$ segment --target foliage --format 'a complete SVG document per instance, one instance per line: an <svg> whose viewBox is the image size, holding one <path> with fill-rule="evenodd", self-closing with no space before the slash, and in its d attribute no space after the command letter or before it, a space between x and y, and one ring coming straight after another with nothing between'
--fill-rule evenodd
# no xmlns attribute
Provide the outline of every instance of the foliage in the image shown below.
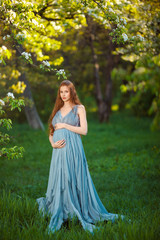
<svg viewBox="0 0 160 240"><path fill-rule="evenodd" d="M14 94L9 92L6 98L0 99L0 114L1 116L5 115L5 113L4 106L10 108L11 111L15 109L16 108L18 108L19 111L21 111L21 106L24 106L24 100L22 99L15 99ZM24 148L22 147L15 146L10 148L2 147L0 150L0 157L6 157L7 159L22 158L23 156ZM4 117L0 119L0 127L5 129L10 130L12 127L12 120ZM1 131L3 132L0 131L0 145L7 145L11 139L11 135L10 137L6 132L5 134L5 130Z"/></svg>
<svg viewBox="0 0 160 240"><path fill-rule="evenodd" d="M136 34L140 37L140 42L135 41L135 36L132 36L133 42L127 42L125 47L121 47L117 48L117 53L121 55L123 60L131 62L134 66L134 70L129 70L125 69L126 71L124 80L127 82L121 85L121 91L125 93L128 91L132 92L132 96L130 104L126 104L132 108L135 108L137 103L137 112L140 104L145 101L145 95L149 94L152 98L150 102L147 101L145 108L146 114L150 115L154 115L154 118L151 127L152 130L156 130L160 129L160 69L160 51L159 44L160 38L159 29L160 9L160 5L158 1L138 1L134 5L134 0L126 10L126 14L130 13L133 20L129 22L128 27L128 32L133 35ZM140 113L144 114L144 112L140 110L139 115ZM119 71L116 72L119 74Z"/></svg>
<svg viewBox="0 0 160 240"><path fill-rule="evenodd" d="M113 41L119 45L114 54L120 54L124 60L129 61L134 65L135 71L126 72L126 83L121 88L127 91L134 91L137 96L142 96L144 91L151 91L154 97L147 113L155 116L151 129L159 129L160 110L160 98L159 93L160 91L159 78L159 36L158 26L159 22L159 5L158 1L147 1L133 0L129 1L121 0L100 1L92 0L79 1L75 0L63 0L54 2L49 0L27 1L8 0L8 1L1 0L0 14L2 34L0 41L3 45L0 49L0 62L7 65L3 67L0 81L2 85L7 85L7 80L16 77L25 71L28 77L32 83L36 84L43 81L52 88L56 86L57 79L54 75L58 76L58 79L66 79L70 74L66 73L63 69L57 69L63 62L64 59L59 51L62 46L61 38L65 37L67 30L72 28L79 32L86 24L86 16L89 15L102 26L109 31ZM17 85L17 79L13 84L13 90ZM45 73L42 77L42 69ZM17 59L18 55L21 59ZM9 63L12 63L10 68ZM18 74L12 74L17 72Z"/></svg>
<svg viewBox="0 0 160 240"><path fill-rule="evenodd" d="M1 17L1 23L3 44L4 44L0 50L1 63L6 64L6 58L16 57L18 55L26 61L30 66L48 71L54 71L58 77L66 78L65 71L58 70L54 67L59 65L64 61L61 55L56 60L51 52L57 51L61 46L61 41L58 40L59 35L65 34L65 29L71 26L77 29L87 24L85 17L87 13L93 17L107 28L112 28L110 24L118 21L126 25L126 20L123 18L118 19L122 15L118 9L122 7L115 4L114 8L118 10L114 12L111 7L114 4L111 2L107 4L102 1L103 8L95 1L80 1L78 4L76 0L72 1L57 1L56 3L52 3L52 1L27 1L19 2L14 0L12 1L6 1L2 0L0 11ZM125 27L119 24L120 33L117 36L117 41L121 42L125 41L121 34L125 32ZM19 72L21 73L22 69L20 67ZM15 55L15 49L18 54ZM124 5L126 1L122 1ZM7 80L7 75L5 77Z"/></svg>

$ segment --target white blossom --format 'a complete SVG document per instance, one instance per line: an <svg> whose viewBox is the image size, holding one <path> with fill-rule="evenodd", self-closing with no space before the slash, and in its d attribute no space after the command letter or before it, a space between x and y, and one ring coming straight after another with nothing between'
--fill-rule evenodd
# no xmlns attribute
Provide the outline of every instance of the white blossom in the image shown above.
<svg viewBox="0 0 160 240"><path fill-rule="evenodd" d="M121 1L120 0L116 0L117 5L118 4L121 4Z"/></svg>
<svg viewBox="0 0 160 240"><path fill-rule="evenodd" d="M46 60L47 61L42 61L43 65L44 65L48 67L50 67L50 63Z"/></svg>
<svg viewBox="0 0 160 240"><path fill-rule="evenodd" d="M65 73L65 70L63 69L61 69L57 71L60 75L61 74Z"/></svg>
<svg viewBox="0 0 160 240"><path fill-rule="evenodd" d="M124 24L126 25L127 23L126 19L123 19Z"/></svg>
<svg viewBox="0 0 160 240"><path fill-rule="evenodd" d="M14 0L12 1L12 5L20 3L18 1Z"/></svg>
<svg viewBox="0 0 160 240"><path fill-rule="evenodd" d="M96 15L98 14L92 13L92 17L93 16L96 18L100 18L100 16Z"/></svg>
<svg viewBox="0 0 160 240"><path fill-rule="evenodd" d="M124 25L120 25L118 22L117 27L120 28L125 28L125 26Z"/></svg>
<svg viewBox="0 0 160 240"><path fill-rule="evenodd" d="M16 12L15 12L12 10L10 10L9 13L11 18L16 18Z"/></svg>
<svg viewBox="0 0 160 240"><path fill-rule="evenodd" d="M2 48L3 50L7 50L6 46L3 45Z"/></svg>
<svg viewBox="0 0 160 240"><path fill-rule="evenodd" d="M125 42L126 40L127 42L128 38L127 34L123 33L122 36Z"/></svg>
<svg viewBox="0 0 160 240"><path fill-rule="evenodd" d="M122 18L119 19L126 25L127 23L126 19Z"/></svg>
<svg viewBox="0 0 160 240"><path fill-rule="evenodd" d="M19 33L15 36L18 38L19 37L23 37L24 39L25 35L26 34L20 33Z"/></svg>
<svg viewBox="0 0 160 240"><path fill-rule="evenodd" d="M34 19L32 19L32 23L37 26L39 26L38 22Z"/></svg>
<svg viewBox="0 0 160 240"><path fill-rule="evenodd" d="M39 50L38 55L38 56L42 58L44 56L41 50L40 52Z"/></svg>
<svg viewBox="0 0 160 240"><path fill-rule="evenodd" d="M60 26L55 25L54 28L56 30L62 30L62 27Z"/></svg>
<svg viewBox="0 0 160 240"><path fill-rule="evenodd" d="M31 57L31 54L26 52L22 52L21 55L25 57L26 59L30 59L28 58Z"/></svg>
<svg viewBox="0 0 160 240"><path fill-rule="evenodd" d="M113 9L110 7L109 7L108 11L111 12L115 13L114 12Z"/></svg>
<svg viewBox="0 0 160 240"><path fill-rule="evenodd" d="M126 0L123 2L130 4L131 2L127 0Z"/></svg>
<svg viewBox="0 0 160 240"><path fill-rule="evenodd" d="M116 22L119 23L119 17L117 15L116 20Z"/></svg>
<svg viewBox="0 0 160 240"><path fill-rule="evenodd" d="M13 94L14 93L8 92L7 95L9 97L15 98Z"/></svg>
<svg viewBox="0 0 160 240"><path fill-rule="evenodd" d="M3 45L0 49L0 53L2 53L7 50L7 47Z"/></svg>
<svg viewBox="0 0 160 240"><path fill-rule="evenodd" d="M25 5L26 3L28 7L29 5L33 7L33 3L29 2L26 2L25 0Z"/></svg>
<svg viewBox="0 0 160 240"><path fill-rule="evenodd" d="M45 28L43 24L40 24L39 27L41 28Z"/></svg>
<svg viewBox="0 0 160 240"><path fill-rule="evenodd" d="M1 105L5 105L5 102L1 99L0 98L0 103Z"/></svg>
<svg viewBox="0 0 160 240"><path fill-rule="evenodd" d="M88 9L88 14L93 14L91 13L95 10L93 9Z"/></svg>
<svg viewBox="0 0 160 240"><path fill-rule="evenodd" d="M19 22L17 23L13 23L13 26L18 27L19 26Z"/></svg>
<svg viewBox="0 0 160 240"><path fill-rule="evenodd" d="M137 35L141 41L144 41L144 37L139 34L137 34Z"/></svg>
<svg viewBox="0 0 160 240"><path fill-rule="evenodd" d="M7 35L3 37L3 40L7 40L5 39L10 38L10 35Z"/></svg>
<svg viewBox="0 0 160 240"><path fill-rule="evenodd" d="M135 36L130 37L133 39L134 39L137 37Z"/></svg>

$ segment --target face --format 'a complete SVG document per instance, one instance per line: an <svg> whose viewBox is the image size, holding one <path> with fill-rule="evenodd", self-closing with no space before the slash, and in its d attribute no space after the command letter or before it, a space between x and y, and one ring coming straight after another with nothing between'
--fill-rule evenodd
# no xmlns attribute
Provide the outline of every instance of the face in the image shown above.
<svg viewBox="0 0 160 240"><path fill-rule="evenodd" d="M70 92L68 87L66 86L61 86L60 89L60 96L63 101L66 102L70 100Z"/></svg>

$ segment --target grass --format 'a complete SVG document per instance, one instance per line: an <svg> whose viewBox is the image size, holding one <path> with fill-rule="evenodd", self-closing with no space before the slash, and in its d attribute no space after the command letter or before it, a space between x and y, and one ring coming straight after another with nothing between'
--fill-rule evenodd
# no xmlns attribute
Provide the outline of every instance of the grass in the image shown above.
<svg viewBox="0 0 160 240"><path fill-rule="evenodd" d="M48 138L47 133L39 130L33 130L26 124L15 124L10 133L14 136L12 145L24 146L25 152L23 159L14 160L0 159L0 235L3 240L21 239L25 240L32 239L36 240L53 239L66 239L73 240L81 239L85 240L89 239L128 240L145 240L160 239L160 140L160 132L150 132L149 127L152 119L146 118L138 118L131 116L128 112L112 113L111 119L109 124L99 124L96 116L88 113L88 134L82 137L83 144L90 172L97 191L104 205L109 212L127 215L132 220L131 223L119 220L114 223L101 223L102 228L93 235L87 232L85 232L78 221L69 221L68 229L64 224L60 230L53 234L47 234L47 227L49 223L49 219L39 214L36 199L45 195L47 187L52 150Z"/></svg>

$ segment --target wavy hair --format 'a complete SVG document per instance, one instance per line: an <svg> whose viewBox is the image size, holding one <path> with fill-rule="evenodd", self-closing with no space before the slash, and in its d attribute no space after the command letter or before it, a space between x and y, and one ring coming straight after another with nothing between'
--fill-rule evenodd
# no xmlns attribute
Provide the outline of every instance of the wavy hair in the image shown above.
<svg viewBox="0 0 160 240"><path fill-rule="evenodd" d="M78 96L74 85L71 81L67 80L63 80L65 81L62 81L58 89L58 91L54 107L48 121L48 134L53 136L54 130L54 128L52 124L52 120L55 115L57 112L58 111L59 111L62 106L63 108L64 103L60 96L60 90L61 86L67 86L69 88L70 94L70 102L76 105L81 105L81 103Z"/></svg>

